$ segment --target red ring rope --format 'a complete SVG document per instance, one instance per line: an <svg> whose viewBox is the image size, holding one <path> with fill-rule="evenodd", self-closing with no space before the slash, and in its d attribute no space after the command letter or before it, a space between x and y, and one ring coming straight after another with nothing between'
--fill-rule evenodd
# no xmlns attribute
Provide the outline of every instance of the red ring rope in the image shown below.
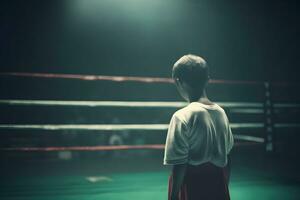
<svg viewBox="0 0 300 200"><path fill-rule="evenodd" d="M61 147L14 147L0 148L0 151L13 151L32 152L41 152L62 151L104 151L119 150L123 150L144 149L152 149L163 150L165 145L163 144L151 144L147 145L120 145L100 146L81 146ZM235 146L246 146L257 145L261 145L264 143L248 142L239 142L235 143Z"/></svg>

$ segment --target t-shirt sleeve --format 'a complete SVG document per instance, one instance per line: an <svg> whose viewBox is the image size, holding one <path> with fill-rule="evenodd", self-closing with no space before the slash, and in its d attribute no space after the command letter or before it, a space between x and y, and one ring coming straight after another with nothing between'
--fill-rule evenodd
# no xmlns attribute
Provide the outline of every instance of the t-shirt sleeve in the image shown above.
<svg viewBox="0 0 300 200"><path fill-rule="evenodd" d="M184 122L179 119L176 115L173 115L169 125L166 141L165 148L164 156L164 160L163 164L166 165L171 165L182 164L187 163L188 159L188 155L189 149L187 134L188 128Z"/></svg>
<svg viewBox="0 0 300 200"><path fill-rule="evenodd" d="M227 119L227 128L228 126L227 132L228 136L227 134L227 152L225 153L229 154L232 148L233 148L234 142L233 134L232 133L230 124L228 118Z"/></svg>

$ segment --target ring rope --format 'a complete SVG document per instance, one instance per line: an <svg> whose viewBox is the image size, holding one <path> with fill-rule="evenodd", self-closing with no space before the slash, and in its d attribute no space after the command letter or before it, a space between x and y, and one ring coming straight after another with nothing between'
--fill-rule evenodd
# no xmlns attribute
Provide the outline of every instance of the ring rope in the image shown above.
<svg viewBox="0 0 300 200"><path fill-rule="evenodd" d="M45 106L78 106L101 107L170 107L179 108L188 105L188 102L165 101L84 101L62 100L31 100L9 99L1 99L0 104L17 105L22 105ZM242 107L252 108L263 108L263 103L253 102L215 102L222 107L227 107L238 108ZM275 108L289 108L300 107L300 104L290 103L274 103L273 106ZM261 113L262 109L253 109L248 111L250 113ZM243 111L240 109L236 109L235 112L248 112L243 108Z"/></svg>
<svg viewBox="0 0 300 200"><path fill-rule="evenodd" d="M155 130L166 131L168 128L168 124L155 124L151 125L147 124L142 125L144 124L116 125L10 125L1 124L0 129L23 129L56 130L91 130L112 131L133 130ZM263 128L265 124L259 123L246 123L242 124L230 124L230 127L234 129L239 128ZM259 137L249 136L234 134L234 138L244 140L255 142L263 142L264 140L265 139ZM144 132L139 132L142 133L146 133Z"/></svg>
<svg viewBox="0 0 300 200"><path fill-rule="evenodd" d="M61 147L16 147L0 148L0 150L5 151L92 151L111 150L119 150L138 149L164 149L164 145L162 144L156 144L152 145L121 145L93 146L81 146Z"/></svg>
<svg viewBox="0 0 300 200"><path fill-rule="evenodd" d="M52 100L27 100L7 99L2 99L1 101L0 99L0 104L19 105L27 105L50 106L75 106L106 107L172 107L179 108L188 105L188 103L184 102L161 101L74 101ZM215 102L219 105L223 107L238 107L259 108L263 108L263 103L247 102Z"/></svg>
<svg viewBox="0 0 300 200"><path fill-rule="evenodd" d="M128 107L182 107L188 104L184 102L151 102L101 101L69 101L47 100L21 100L6 99L0 100L0 104L19 105L48 105L57 106L93 106ZM32 129L55 130L124 130L164 130L168 129L168 124L122 124L106 125L84 124L52 125L54 124L38 125L1 124L0 128L17 129ZM148 83L174 83L171 78L139 77L88 75L64 74L34 73L27 73L10 72L6 73L0 73L0 75L28 77L45 78L53 78L76 79L93 81L96 80L100 80L120 82L130 81ZM37 151L52 151L75 150L105 150L126 149L163 149L165 145L137 145L133 146L127 145L119 145L117 146L74 147L18 147L6 148L6 150ZM263 103L233 102L234 103L222 102L217 103L224 107L234 107L230 112L247 113L264 113L263 109L264 105ZM267 82L257 81L243 81L221 80L210 80L210 83L223 84L248 84L255 85L268 83ZM264 123L230 123L231 128L264 128ZM264 138L242 135L233 135L237 139L260 143L264 143ZM273 107L282 108L299 107L300 104L278 103L273 105ZM276 128L300 127L300 124L292 124L283 123L279 124L274 124L275 129ZM274 85L289 85L292 83L282 82L273 82ZM235 107L250 107L251 109L241 109Z"/></svg>
<svg viewBox="0 0 300 200"><path fill-rule="evenodd" d="M107 81L121 82L130 81L138 82L151 83L173 83L173 80L169 78L146 77L141 77L121 76L114 76L94 75L90 75L70 74L64 74L44 73L33 73L13 72L6 72L4 73L0 73L0 75L12 76L25 77L46 78L54 78L73 79L77 79L87 81L94 81L98 80Z"/></svg>
<svg viewBox="0 0 300 200"><path fill-rule="evenodd" d="M0 129L27 129L48 130L89 130L110 131L135 130L167 130L169 125L170 124L29 124L31 125L25 124L0 124ZM232 123L231 122L230 127L234 129L247 128L264 128L264 123Z"/></svg>
<svg viewBox="0 0 300 200"><path fill-rule="evenodd" d="M147 149L152 150L150 149L162 150L165 148L165 144L150 144L148 145L119 145L99 146L80 146L60 147L14 147L0 148L0 151L12 151L33 152L47 152L66 151L102 151L123 150L143 149ZM251 142L237 142L233 145L238 146L242 146L259 145L263 143Z"/></svg>
<svg viewBox="0 0 300 200"><path fill-rule="evenodd" d="M16 72L3 72L5 73L0 73L0 75L9 76L27 77L44 78L54 78L73 79L77 79L87 81L94 81L99 80L106 81L123 82L130 81L148 83L174 83L173 79L169 78L153 77L144 77L122 76L114 76L96 75L92 75L70 74L65 74L43 73L36 73ZM210 80L210 83L221 84L256 84L254 85L260 84L264 84L264 82L260 81L251 81L231 80Z"/></svg>
<svg viewBox="0 0 300 200"><path fill-rule="evenodd" d="M173 83L173 80L171 78L153 77L144 77L122 76L117 76L97 75L93 75L71 74L67 74L45 73L40 73L18 72L3 72L1 73L0 74L2 76L10 76L25 77L46 78L52 78L73 79L77 79L87 81L95 81L99 80L104 81L108 81L121 82L130 81L148 83ZM210 83L219 84L238 84L259 85L267 83L269 82L267 81L256 81L234 80L218 80L212 79L211 78ZM282 82L271 82L271 84L279 86L300 85L300 83L298 82L286 82L280 81Z"/></svg>

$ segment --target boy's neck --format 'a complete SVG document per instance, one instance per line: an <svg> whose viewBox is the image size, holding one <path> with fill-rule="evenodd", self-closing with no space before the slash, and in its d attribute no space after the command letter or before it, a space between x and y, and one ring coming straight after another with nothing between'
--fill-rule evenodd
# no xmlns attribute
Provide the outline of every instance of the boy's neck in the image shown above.
<svg viewBox="0 0 300 200"><path fill-rule="evenodd" d="M191 99L190 103L193 102L198 102L206 104L213 104L208 98L206 92L206 90L204 90L202 94L198 99L192 100Z"/></svg>

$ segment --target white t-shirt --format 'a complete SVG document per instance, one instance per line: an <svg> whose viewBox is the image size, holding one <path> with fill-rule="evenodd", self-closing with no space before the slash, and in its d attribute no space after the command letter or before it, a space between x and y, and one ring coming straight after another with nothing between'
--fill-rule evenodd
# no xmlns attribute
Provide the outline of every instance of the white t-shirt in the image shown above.
<svg viewBox="0 0 300 200"><path fill-rule="evenodd" d="M198 102L193 102L174 113L170 122L167 135L164 156L164 165L171 165L187 163L191 165L199 165L206 162L210 162L220 167L224 167L227 163L227 156L232 148L234 142L233 137L227 116L224 110L219 105L215 104L209 105Z"/></svg>

